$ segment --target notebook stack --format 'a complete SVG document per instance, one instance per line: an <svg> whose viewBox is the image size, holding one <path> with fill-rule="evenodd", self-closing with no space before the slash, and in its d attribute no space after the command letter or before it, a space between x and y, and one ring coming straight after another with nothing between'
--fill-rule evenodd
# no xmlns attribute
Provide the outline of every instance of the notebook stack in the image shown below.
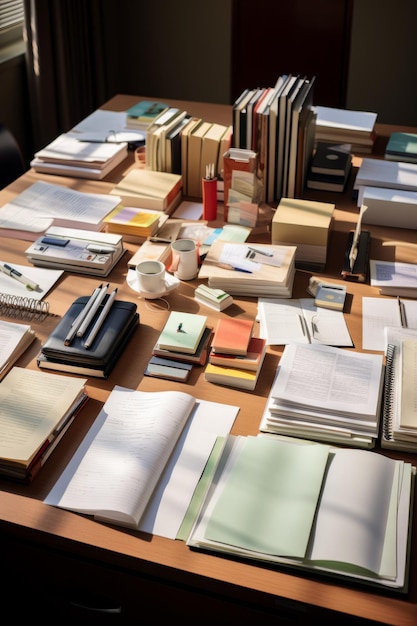
<svg viewBox="0 0 417 626"><path fill-rule="evenodd" d="M182 382L186 382L194 365L205 365L213 336L213 329L207 325L207 316L177 311L171 311L167 320L153 349L151 358L145 371L145 375Z"/></svg>
<svg viewBox="0 0 417 626"><path fill-rule="evenodd" d="M207 279L209 287L220 289L232 295L247 296L271 296L287 298L291 298L295 273L295 260L296 246L265 244L253 246L248 243L238 243L215 240L212 244L199 270L199 279Z"/></svg>
<svg viewBox="0 0 417 626"><path fill-rule="evenodd" d="M220 318L216 327L209 356L209 361L205 370L205 380L222 385L249 390L254 390L256 385L266 352L266 339L253 337L254 322L252 320L232 318Z"/></svg>
<svg viewBox="0 0 417 626"><path fill-rule="evenodd" d="M125 347L139 324L139 316L136 303L115 299L117 288L111 293L107 293L108 285L99 285L90 296L82 296L76 299L42 346L41 351L37 358L37 364L41 369L45 369L75 374L81 374L92 377L107 378L121 355Z"/></svg>

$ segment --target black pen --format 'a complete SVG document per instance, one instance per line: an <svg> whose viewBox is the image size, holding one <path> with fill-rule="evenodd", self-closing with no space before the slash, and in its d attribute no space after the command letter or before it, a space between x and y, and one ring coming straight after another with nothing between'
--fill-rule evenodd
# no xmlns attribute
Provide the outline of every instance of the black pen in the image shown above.
<svg viewBox="0 0 417 626"><path fill-rule="evenodd" d="M273 253L269 252L249 246L249 250L250 250L256 253L264 256L271 257L273 256Z"/></svg>

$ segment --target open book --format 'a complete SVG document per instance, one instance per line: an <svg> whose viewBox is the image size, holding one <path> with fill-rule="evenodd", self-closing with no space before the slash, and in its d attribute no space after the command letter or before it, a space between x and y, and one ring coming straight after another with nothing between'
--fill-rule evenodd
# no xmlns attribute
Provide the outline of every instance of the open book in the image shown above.
<svg viewBox="0 0 417 626"><path fill-rule="evenodd" d="M319 572L384 587L405 591L407 586L407 574L410 537L411 499L414 469L411 464L391 459L371 451L340 448L294 439L261 436L229 436L209 479L205 500L187 540L188 545L196 548Z"/></svg>
<svg viewBox="0 0 417 626"><path fill-rule="evenodd" d="M98 520L151 532L174 539L182 522L195 489L217 437L226 435L230 430L238 412L237 407L198 400L186 393L174 391L142 392L116 386L112 392L73 458L46 499L46 503L81 513L92 515Z"/></svg>

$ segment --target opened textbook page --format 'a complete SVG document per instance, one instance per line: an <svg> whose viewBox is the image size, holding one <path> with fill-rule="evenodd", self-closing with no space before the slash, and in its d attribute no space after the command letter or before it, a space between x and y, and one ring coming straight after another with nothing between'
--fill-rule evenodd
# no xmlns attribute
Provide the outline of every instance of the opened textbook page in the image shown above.
<svg viewBox="0 0 417 626"><path fill-rule="evenodd" d="M187 509L193 493L217 437L229 433L239 408L211 402L198 401L189 394L175 391L145 392L132 390L116 386L72 459L45 500L47 504L94 516L98 520L138 529L174 539Z"/></svg>

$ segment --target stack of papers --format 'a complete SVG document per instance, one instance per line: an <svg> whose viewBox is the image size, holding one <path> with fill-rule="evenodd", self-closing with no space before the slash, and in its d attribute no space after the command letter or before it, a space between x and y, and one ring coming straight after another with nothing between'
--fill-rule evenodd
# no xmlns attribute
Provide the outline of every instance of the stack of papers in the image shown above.
<svg viewBox="0 0 417 626"><path fill-rule="evenodd" d="M0 379L4 377L7 372L35 339L35 334L30 325L0 320Z"/></svg>
<svg viewBox="0 0 417 626"><path fill-rule="evenodd" d="M103 230L105 216L120 203L120 198L104 194L96 194L81 192L62 186L41 181L37 181L22 192L11 201L1 207L0 216L0 235L26 240L34 241L52 225L66 227L97 231Z"/></svg>
<svg viewBox="0 0 417 626"><path fill-rule="evenodd" d="M101 180L127 157L127 142L117 143L108 140L100 141L81 140L70 133L63 133L44 148L35 153L31 165L37 172Z"/></svg>
<svg viewBox="0 0 417 626"><path fill-rule="evenodd" d="M249 244L231 243L223 241L215 240L211 246L201 266L198 278L207 280L210 287L221 289L232 295L251 296L272 296L286 298L291 297L295 273L295 246L284 246L268 244L257 245L253 247Z"/></svg>
<svg viewBox="0 0 417 626"><path fill-rule="evenodd" d="M285 346L261 421L260 430L262 431L354 446L372 448L378 436L384 377L383 355L349 352L341 348L312 344L305 345L293 343Z"/></svg>
<svg viewBox="0 0 417 626"><path fill-rule="evenodd" d="M346 143L351 144L353 152L367 153L371 153L375 139L375 126L377 118L377 113L364 111L351 110L322 106L313 107L317 115L315 136L316 142L332 142L341 144Z"/></svg>

